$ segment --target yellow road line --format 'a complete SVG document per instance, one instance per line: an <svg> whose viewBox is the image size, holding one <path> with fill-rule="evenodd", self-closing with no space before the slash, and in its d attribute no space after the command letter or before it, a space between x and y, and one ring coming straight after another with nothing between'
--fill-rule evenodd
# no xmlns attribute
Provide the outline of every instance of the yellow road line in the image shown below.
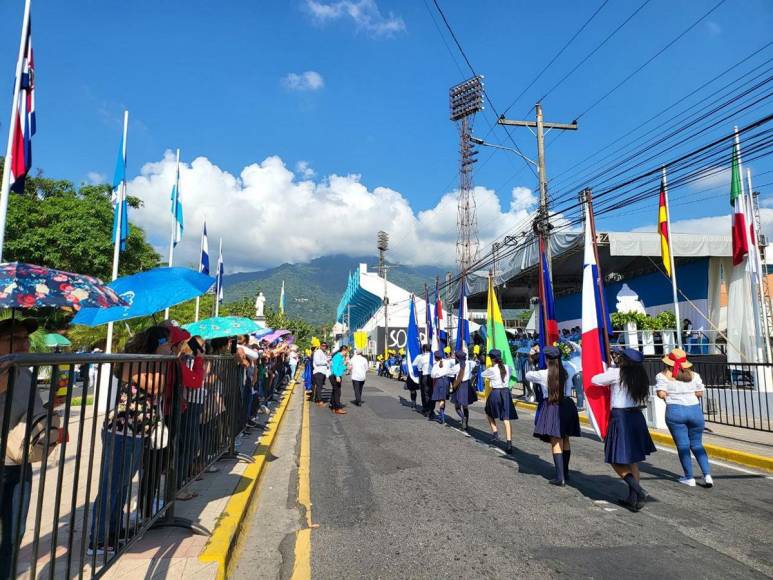
<svg viewBox="0 0 773 580"><path fill-rule="evenodd" d="M309 402L304 396L304 403L298 473L299 478L298 485L298 502L305 510L306 527L297 532L292 576L292 580L307 580L311 578L311 566L310 562L311 548L311 532L312 526L310 484L310 440L309 417Z"/></svg>
<svg viewBox="0 0 773 580"><path fill-rule="evenodd" d="M277 432L296 386L296 382L292 380L262 436L253 456L254 462L247 465L212 533L211 537L199 557L200 562L216 562L218 567L217 574L217 580L225 580L233 551L236 544L241 526L245 518L261 474L266 464L267 457L276 437Z"/></svg>
<svg viewBox="0 0 773 580"><path fill-rule="evenodd" d="M773 457L760 455L732 449L709 443L704 443L704 447L711 458L721 459L750 467L757 468L773 472ZM658 443L672 447L676 447L670 434L662 433L656 430L650 429L650 433L653 440ZM516 407L520 407L532 411L536 410L537 404L519 400L515 401ZM590 425L589 419L582 414L578 417L583 424Z"/></svg>

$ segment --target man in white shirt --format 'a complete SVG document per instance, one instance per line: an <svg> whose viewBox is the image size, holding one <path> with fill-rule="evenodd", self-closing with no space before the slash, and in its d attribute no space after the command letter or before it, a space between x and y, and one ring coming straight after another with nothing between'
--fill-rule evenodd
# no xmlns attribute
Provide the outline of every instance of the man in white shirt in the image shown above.
<svg viewBox="0 0 773 580"><path fill-rule="evenodd" d="M422 414L432 420L434 420L435 414L433 409L434 405L432 399L432 382L431 373L432 363L429 345L422 345L422 354L420 354L415 363L419 370L420 376L420 382L422 405Z"/></svg>
<svg viewBox="0 0 773 580"><path fill-rule="evenodd" d="M319 406L324 406L325 404L322 400L322 390L327 379L330 373L330 361L327 353L328 347L327 343L322 342L319 348L314 351L312 358L313 373L312 380L313 384L312 393L312 401Z"/></svg>
<svg viewBox="0 0 773 580"><path fill-rule="evenodd" d="M358 349L350 360L351 374L351 378L354 390L355 398L354 404L359 407L362 403L362 392L366 378L366 375L369 365L367 360Z"/></svg>

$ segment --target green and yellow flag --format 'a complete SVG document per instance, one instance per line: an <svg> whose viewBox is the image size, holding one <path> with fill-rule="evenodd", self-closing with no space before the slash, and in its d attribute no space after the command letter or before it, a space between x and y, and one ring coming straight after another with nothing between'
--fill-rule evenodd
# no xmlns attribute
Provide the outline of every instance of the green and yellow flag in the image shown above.
<svg viewBox="0 0 773 580"><path fill-rule="evenodd" d="M501 312L494 289L492 277L489 277L488 288L486 348L487 354L492 349L499 349L502 353L502 359L505 365L510 368L511 378L511 382L515 381L515 367L507 337ZM491 366L491 360L487 355L486 360L487 366ZM486 386L485 391L487 396L490 389L486 380Z"/></svg>

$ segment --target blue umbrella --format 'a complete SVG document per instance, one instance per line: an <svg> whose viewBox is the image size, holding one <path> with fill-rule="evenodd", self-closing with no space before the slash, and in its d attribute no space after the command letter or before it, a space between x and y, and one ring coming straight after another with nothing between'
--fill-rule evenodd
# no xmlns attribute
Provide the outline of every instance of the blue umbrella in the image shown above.
<svg viewBox="0 0 773 580"><path fill-rule="evenodd" d="M200 336L206 340L217 338L248 334L263 329L258 323L245 317L228 316L224 317L215 317L184 325L182 327L194 336Z"/></svg>
<svg viewBox="0 0 773 580"><path fill-rule="evenodd" d="M93 308L82 308L73 320L73 324L93 326L150 315L170 307L192 299L207 292L215 282L214 278L187 268L175 267L163 267L120 278L107 285L130 305L126 307L114 307L101 309Z"/></svg>
<svg viewBox="0 0 773 580"><path fill-rule="evenodd" d="M255 337L259 339L263 337L273 333L273 329L269 328L264 328L250 334Z"/></svg>

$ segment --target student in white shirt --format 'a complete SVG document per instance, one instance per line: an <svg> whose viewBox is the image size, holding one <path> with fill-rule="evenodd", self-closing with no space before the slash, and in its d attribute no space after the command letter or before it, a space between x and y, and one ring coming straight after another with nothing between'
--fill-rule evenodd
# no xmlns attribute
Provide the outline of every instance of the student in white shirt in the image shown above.
<svg viewBox="0 0 773 580"><path fill-rule="evenodd" d="M314 352L312 357L313 373L312 377L313 385L312 400L317 406L324 407L325 403L322 400L322 392L325 382L330 374L330 360L327 352L328 346L326 342L322 342L319 347Z"/></svg>
<svg viewBox="0 0 773 580"><path fill-rule="evenodd" d="M666 423L675 443L684 474L678 481L693 488L696 484L693 475L691 452L695 457L704 475L704 486L714 487L707 454L702 442L702 437L705 425L703 413L700 403L704 388L700 375L691 370L693 365L688 360L684 350L676 348L663 358L664 370L656 376L656 395L666 401Z"/></svg>
<svg viewBox="0 0 773 580"><path fill-rule="evenodd" d="M629 486L629 493L626 499L622 499L617 502L631 511L637 512L644 506L648 494L639 484L640 477L638 464L656 450L640 407L646 406L649 395L649 379L643 365L643 355L639 351L629 348L615 348L611 354L616 367L611 367L605 372L592 377L592 385L609 386L611 391L611 413L605 441L605 462L610 463L617 474Z"/></svg>
<svg viewBox="0 0 773 580"><path fill-rule="evenodd" d="M482 372L482 377L489 380L490 391L486 401L485 410L492 433L492 442L499 441L496 420L500 419L504 423L506 438L506 445L505 450L508 454L512 453L512 430L510 421L518 418L510 390L510 369L503 364L501 351L493 348L488 354L493 365Z"/></svg>
<svg viewBox="0 0 773 580"><path fill-rule="evenodd" d="M425 344L422 347L422 352L417 358L415 362L420 374L420 380L422 407L422 414L432 420L434 420L434 414L432 398L431 360L430 347Z"/></svg>
<svg viewBox="0 0 773 580"><path fill-rule="evenodd" d="M435 357L435 361L431 370L431 378L433 385L433 390L432 395L433 405L438 405L439 407L436 419L440 424L445 424L445 404L449 396L451 381L456 375L454 368L453 361L444 357L444 353L439 350L434 353Z"/></svg>
<svg viewBox="0 0 773 580"><path fill-rule="evenodd" d="M462 429L468 432L469 424L469 406L477 401L477 393L471 383L472 372L476 364L474 360L468 360L466 352L460 350L455 353L456 364L454 366L456 377L453 382L451 399L459 416L462 423Z"/></svg>
<svg viewBox="0 0 773 580"><path fill-rule="evenodd" d="M362 355L360 350L356 350L354 356L350 359L351 378L354 390L355 398L353 404L359 407L362 405L362 392L364 385L369 364L366 358Z"/></svg>

